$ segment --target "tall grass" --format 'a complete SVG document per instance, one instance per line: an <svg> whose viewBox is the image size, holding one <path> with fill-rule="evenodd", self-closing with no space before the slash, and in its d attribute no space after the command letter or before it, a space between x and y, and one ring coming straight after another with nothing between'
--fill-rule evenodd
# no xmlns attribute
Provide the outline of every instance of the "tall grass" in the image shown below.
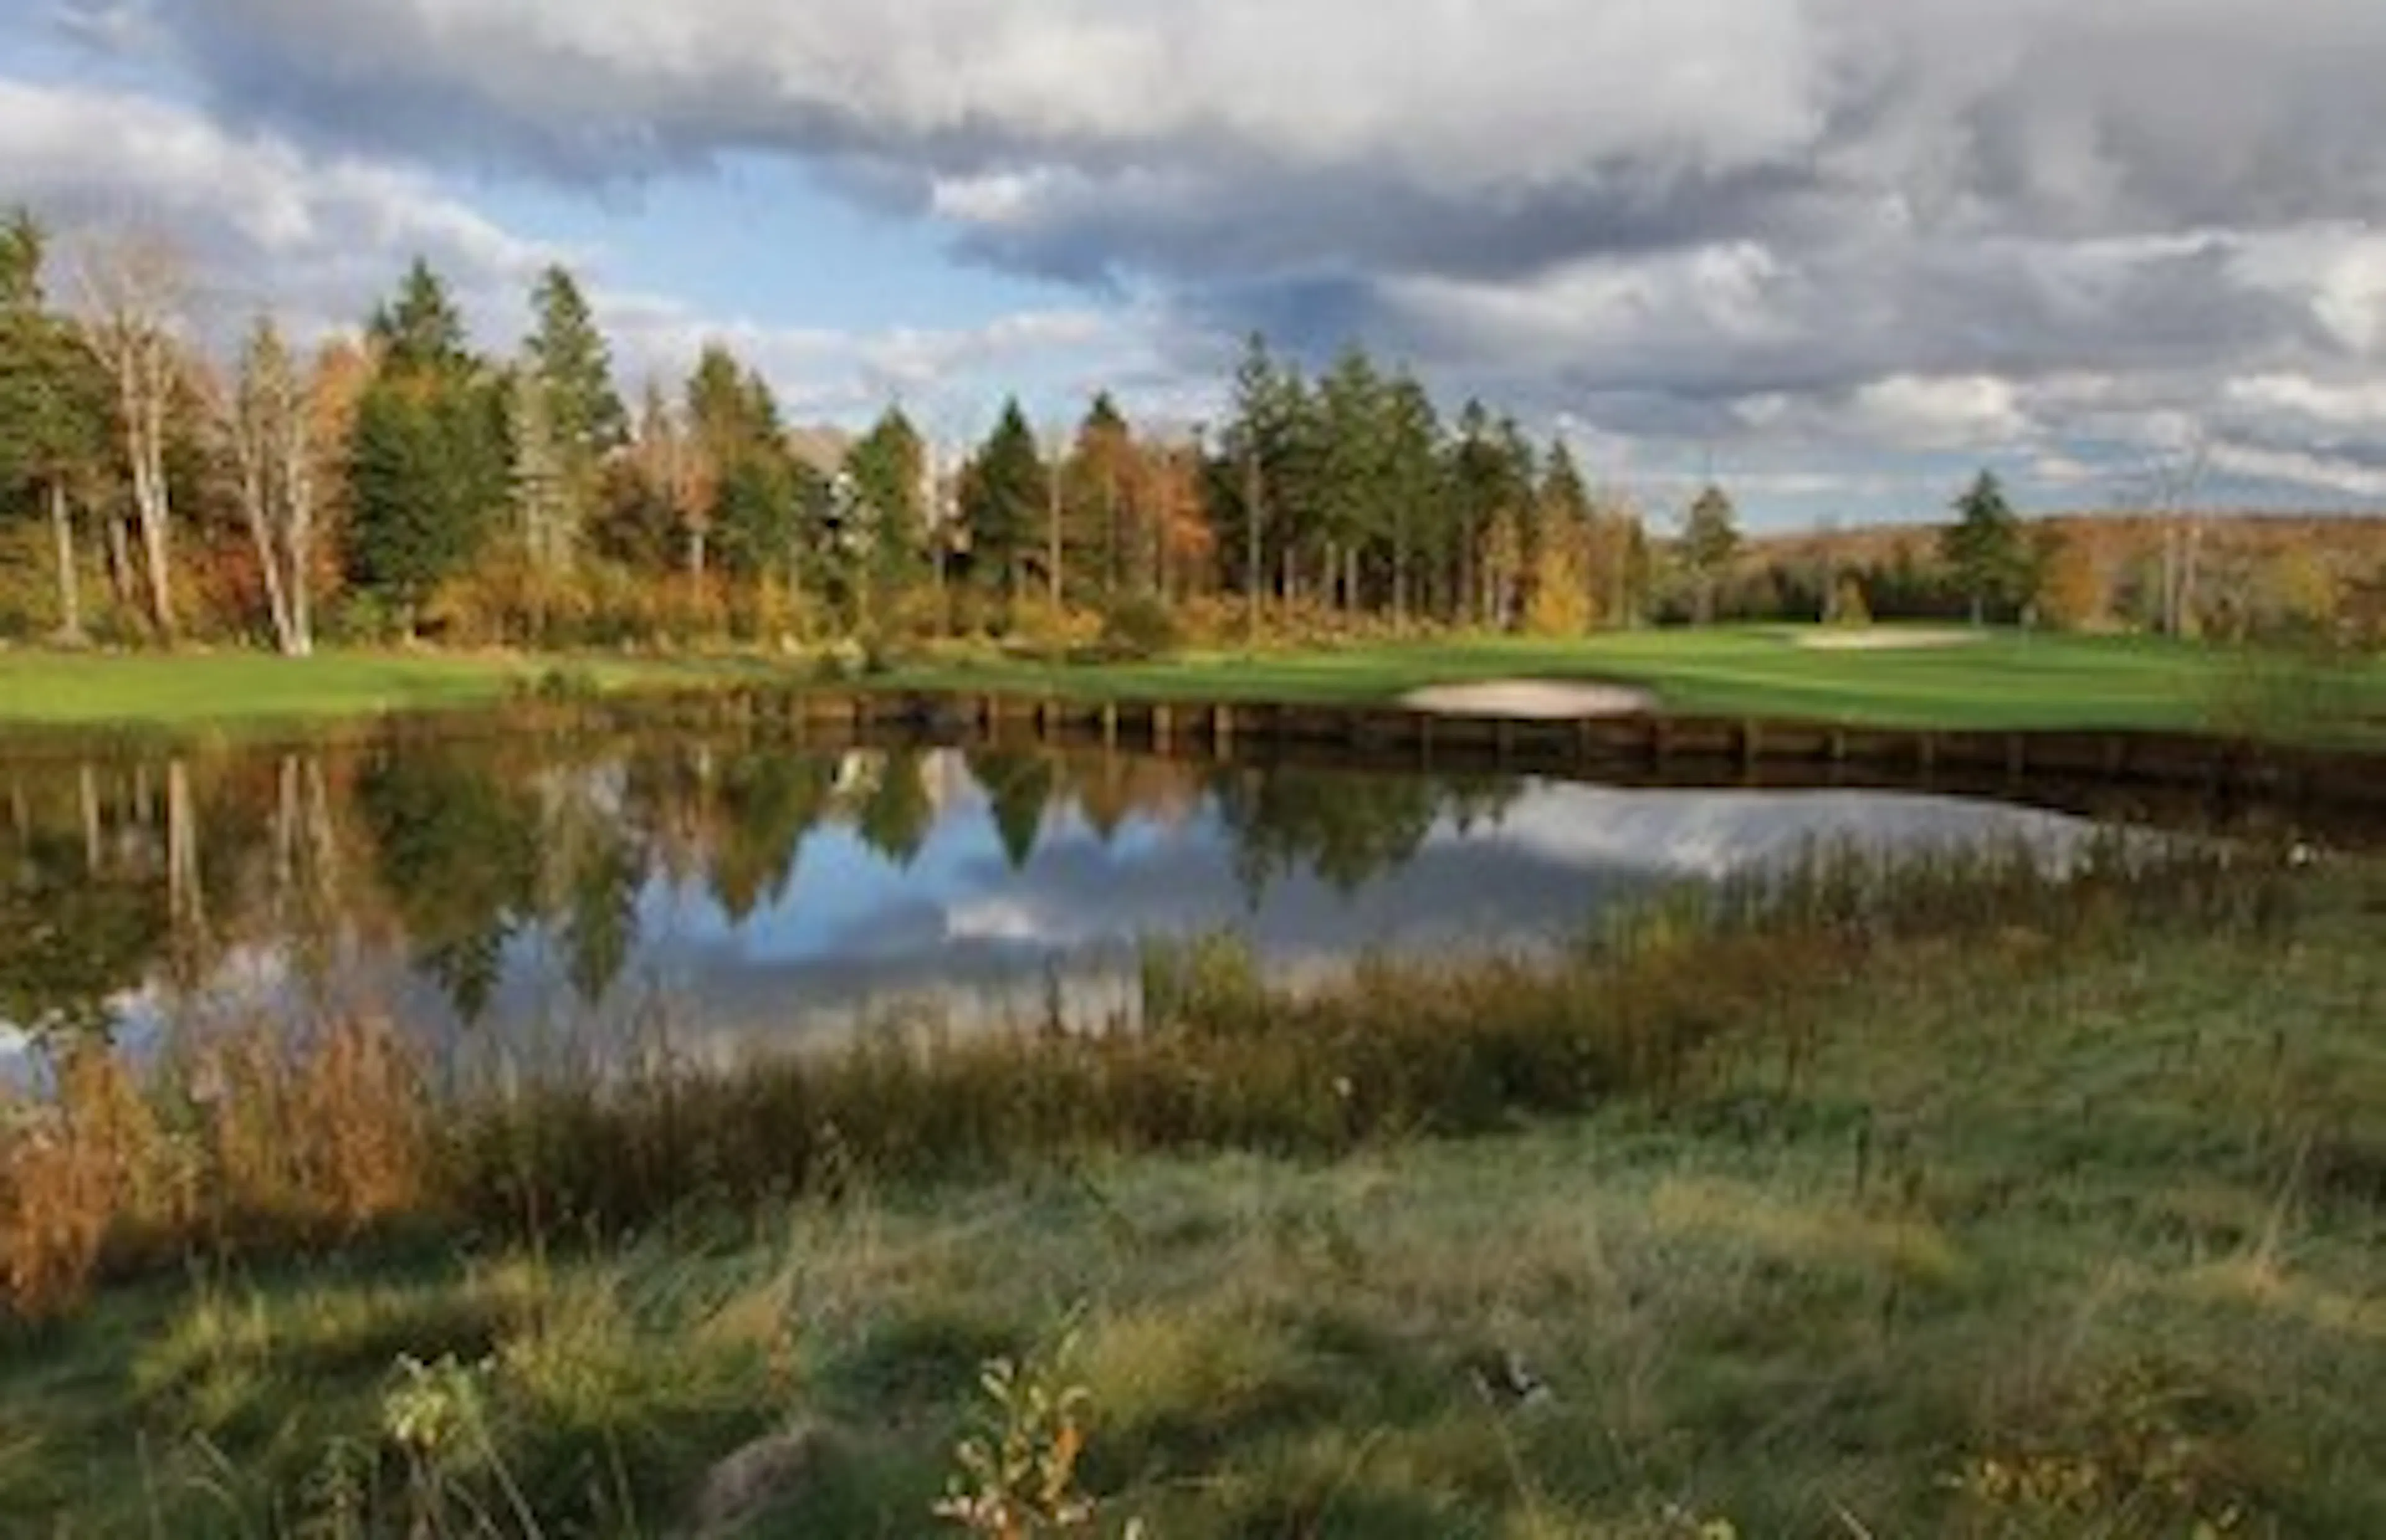
<svg viewBox="0 0 2386 1540"><path fill-rule="evenodd" d="M2154 925L2267 928L2287 911L2294 875L2285 859L2215 846L2116 839L2090 844L2058 863L2020 845L1894 857L1838 848L1708 889L1686 889L1612 920L1562 958L1375 961L1338 988L1295 993L1265 987L1250 957L1223 940L1152 947L1144 959L1144 1021L1129 1029L867 1033L841 1049L716 1067L665 1065L508 1087L431 1077L405 1036L383 1020L359 1018L295 1039L261 1029L186 1043L143 1069L97 1049L61 1056L47 1094L0 1104L0 1304L24 1317L70 1310L99 1278L153 1268L197 1252L246 1254L311 1246L403 1223L530 1240L608 1238L682 1209L741 1208L868 1182L933 1182L1101 1154L1231 1148L1321 1155L1408 1135L1478 1133L1621 1097L1694 1088L1709 1045L1727 1033L1810 1034L1836 999L1914 951L2024 935L2045 946L2090 945Z"/></svg>

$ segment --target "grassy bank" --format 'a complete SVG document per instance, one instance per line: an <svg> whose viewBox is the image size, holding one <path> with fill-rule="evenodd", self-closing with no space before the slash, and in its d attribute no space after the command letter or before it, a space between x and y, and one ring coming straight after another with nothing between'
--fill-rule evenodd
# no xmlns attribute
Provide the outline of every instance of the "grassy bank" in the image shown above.
<svg viewBox="0 0 2386 1540"><path fill-rule="evenodd" d="M1192 655L1152 662L1084 667L1011 662L947 665L899 670L890 682L918 688L1006 690L1074 697L1178 698L1315 703L1387 702L1426 685L1522 677L1618 682L1647 688L1663 708L1679 713L1815 719L1896 727L1998 730L2089 728L2302 730L2349 726L2386 739L2386 659L2315 670L2284 655L2144 639L2039 635L1997 630L1956 645L1845 649L1810 645L1831 634L1815 628L1766 627L1613 633L1563 643L1494 636L1283 653Z"/></svg>
<svg viewBox="0 0 2386 1540"><path fill-rule="evenodd" d="M332 1088L345 1080L398 1104L428 1093L392 1059L257 1086L223 1075L166 1126L186 1166L144 1168L123 1283L9 1345L0 1377L0 1508L44 1534L364 1533L433 1512L450 1534L676 1534L723 1453L754 1448L756 1534L922 1534L979 1403L979 1361L1045 1349L1053 1380L1086 1392L1074 1487L1101 1498L1097 1534L1140 1517L1156 1535L2171 1535L2386 1534L2386 1047L2375 874L2220 866L2196 857L2061 884L1983 868L1895 877L1820 865L1762 903L1649 909L1553 969L1381 970L1306 1005L1269 996L1223 952L1154 956L1155 1029L1108 1045L1051 1036L885 1045L810 1067L405 1119L359 1119ZM219 1199L235 1171L278 1172L284 1203L344 1194L405 1221L290 1267ZM86 1121L138 1126L131 1100L99 1097ZM1048 1419L1017 1429L1049 1455L1074 1443ZM256 1096L257 1119L209 1122L210 1110ZM196 1227L164 1253L148 1248L176 1218Z"/></svg>
<svg viewBox="0 0 2386 1540"><path fill-rule="evenodd" d="M874 687L1023 693L1078 698L1121 697L1327 704L1386 703L1427 685L1520 677L1620 682L1646 688L1663 708L1681 713L1808 718L1903 727L2212 729L2294 737L2320 733L2386 741L2386 659L2317 669L2286 655L2140 639L2066 637L1990 631L1959 645L1844 649L1813 646L1818 629L1773 627L1617 633L1558 643L1493 635L1241 653L1198 651L1147 663L1052 664L977 652L909 663L866 679ZM764 660L650 660L504 654L335 653L295 662L252 653L110 656L0 651L0 732L12 727L180 732L301 726L392 711L487 707L556 675L578 689L619 690L726 682L803 683L813 669Z"/></svg>
<svg viewBox="0 0 2386 1540"><path fill-rule="evenodd" d="M574 689L622 690L687 685L715 679L751 678L760 667L554 657L504 653L328 652L301 660L248 651L171 654L110 654L0 650L0 729L187 732L203 729L229 732L316 725L389 713L492 707L553 676L567 677Z"/></svg>

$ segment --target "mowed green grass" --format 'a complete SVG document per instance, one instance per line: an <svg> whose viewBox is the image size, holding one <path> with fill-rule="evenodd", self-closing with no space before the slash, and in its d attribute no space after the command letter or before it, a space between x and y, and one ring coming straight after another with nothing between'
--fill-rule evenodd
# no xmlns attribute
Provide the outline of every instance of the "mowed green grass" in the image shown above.
<svg viewBox="0 0 2386 1540"><path fill-rule="evenodd" d="M0 650L0 727L193 730L331 722L394 712L486 707L556 670L604 690L694 682L733 672L723 667L509 654L331 652L297 660L250 651L122 655Z"/></svg>
<svg viewBox="0 0 2386 1540"><path fill-rule="evenodd" d="M896 674L893 683L910 687L1037 691L1061 695L1333 704L1388 702L1429 684L1514 678L1615 682L1646 688L1664 709L1677 713L1814 719L1898 727L2195 729L2209 725L2230 700L2288 668L2275 656L2143 639L2061 637L1993 630L1957 645L1839 649L1801 645L1812 633L1795 627L1625 632L1566 642L1493 637L1306 652L1195 655L1149 663L1085 667L1006 662L911 670ZM2341 670L2332 687L2353 691L2352 714L2386 720L2386 661Z"/></svg>
<svg viewBox="0 0 2386 1540"><path fill-rule="evenodd" d="M1990 631L1959 645L1835 649L1802 645L1812 629L1774 627L1631 632L1558 642L1492 636L1282 651L1193 653L1149 663L1086 665L983 658L915 664L873 679L873 688L1018 691L1056 696L1381 705L1425 685L1515 678L1614 682L1647 688L1664 709L1676 713L1801 718L1920 729L2207 728L2268 695L2301 695L2296 666L2277 655L2142 639L2062 637ZM487 707L555 670L598 689L808 682L810 670L756 659L648 660L515 654L335 652L299 661L247 652L106 655L0 651L0 726L181 732L340 721L390 712ZM2301 698L2279 703L2280 715L2320 719L2330 731L2386 738L2386 659L2331 670L2324 710Z"/></svg>
<svg viewBox="0 0 2386 1540"><path fill-rule="evenodd" d="M49 1536L330 1534L340 1471L391 1489L407 1479L378 1429L397 1355L482 1364L490 1445L456 1457L480 1479L498 1460L548 1534L677 1534L706 1466L772 1428L823 1429L813 1456L737 1533L758 1536L923 1536L973 1401L978 1362L1080 1331L1066 1375L1090 1395L1084 1487L1104 1500L1103 1536L1138 1516L1169 1540L1264 1536L1692 1540L1702 1536L2345 1536L2386 1534L2386 1049L2375 1029L2386 957L2375 945L2377 876L2311 876L2292 934L2131 930L2103 941L2031 933L1903 954L1832 995L1820 1033L1786 1042L1750 1023L1722 1036L1695 1090L1476 1140L1389 1140L1331 1161L1232 1153L1082 1161L928 1189L872 1187L740 1221L696 1216L622 1248L328 1262L306 1271L197 1267L191 1280L119 1291L81 1319L0 1351L0 1511ZM1477 1371L1513 1356L1548 1387L1529 1407L1483 1394Z"/></svg>

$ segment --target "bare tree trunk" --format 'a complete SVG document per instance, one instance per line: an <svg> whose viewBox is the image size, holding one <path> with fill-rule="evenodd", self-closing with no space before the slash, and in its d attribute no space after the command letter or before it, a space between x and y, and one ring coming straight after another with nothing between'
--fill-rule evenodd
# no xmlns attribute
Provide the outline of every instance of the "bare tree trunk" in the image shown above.
<svg viewBox="0 0 2386 1540"><path fill-rule="evenodd" d="M242 462L241 499L245 521L260 570L270 620L277 650L285 656L295 656L296 643L284 590L281 557L273 532L270 503L271 492L259 445L243 441L238 450Z"/></svg>
<svg viewBox="0 0 2386 1540"><path fill-rule="evenodd" d="M192 793L187 767L180 758L169 762L167 786L167 829L170 913L175 920L197 930L207 923L198 857L197 810Z"/></svg>
<svg viewBox="0 0 2386 1540"><path fill-rule="evenodd" d="M308 657L312 651L311 594L316 489L314 471L314 447L302 403L288 435L283 441L284 554L288 564L287 602L292 657Z"/></svg>
<svg viewBox="0 0 2386 1540"><path fill-rule="evenodd" d="M1047 472L1049 558L1048 582L1049 603L1056 618L1061 612L1063 602L1063 560L1061 514L1061 455L1057 445Z"/></svg>
<svg viewBox="0 0 2386 1540"><path fill-rule="evenodd" d="M71 517L64 481L53 478L48 487L48 501L55 543L60 613L59 640L70 645L80 645L84 639Z"/></svg>
<svg viewBox="0 0 2386 1540"><path fill-rule="evenodd" d="M1247 633L1250 644L1256 647L1261 631L1262 575L1262 481L1256 450L1247 446L1245 454L1247 542L1246 579L1247 582Z"/></svg>
<svg viewBox="0 0 2386 1540"><path fill-rule="evenodd" d="M162 640L170 645L179 637L171 585L170 503L164 465L164 403L161 393L144 398L127 397L127 447L132 460L134 506L140 533L153 623Z"/></svg>
<svg viewBox="0 0 2386 1540"><path fill-rule="evenodd" d="M79 765L79 797L84 841L87 876L95 879L101 871L104 858L102 826L95 772L89 760Z"/></svg>
<svg viewBox="0 0 2386 1540"><path fill-rule="evenodd" d="M120 608L133 607L132 567L126 523L120 516L111 516L105 521L111 585L115 599Z"/></svg>
<svg viewBox="0 0 2386 1540"><path fill-rule="evenodd" d="M1124 584L1124 537L1121 522L1122 516L1115 466L1109 463L1110 456L1106 450L1104 470L1104 518L1107 545L1106 558L1105 599L1115 601Z"/></svg>

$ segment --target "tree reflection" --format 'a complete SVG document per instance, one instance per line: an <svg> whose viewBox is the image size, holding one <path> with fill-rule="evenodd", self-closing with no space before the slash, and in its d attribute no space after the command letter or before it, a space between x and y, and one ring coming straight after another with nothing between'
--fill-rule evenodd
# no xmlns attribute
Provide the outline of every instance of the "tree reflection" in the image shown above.
<svg viewBox="0 0 2386 1540"><path fill-rule="evenodd" d="M710 855L711 888L722 908L731 920L743 921L761 903L782 901L792 883L803 842L827 811L835 785L835 763L825 758L749 751L730 758L720 773L716 796L716 833Z"/></svg>
<svg viewBox="0 0 2386 1540"><path fill-rule="evenodd" d="M51 782L57 795L36 796L20 783L12 800L12 831L0 853L0 1019L42 1040L106 1035L114 1028L114 998L137 988L170 944L171 922L167 891L154 877L157 857L143 831L101 804L95 773L83 766L69 795L64 776Z"/></svg>
<svg viewBox="0 0 2386 1540"><path fill-rule="evenodd" d="M972 752L965 757L970 773L987 796L991 817L1010 864L1013 870L1023 870L1031 859L1049 808L1059 799L1060 778L1057 761L1045 754L985 750Z"/></svg>
<svg viewBox="0 0 2386 1540"><path fill-rule="evenodd" d="M916 859L936 818L936 808L927 785L923 754L915 749L890 750L877 762L873 778L856 815L855 833L868 846L898 868L908 869Z"/></svg>
<svg viewBox="0 0 2386 1540"><path fill-rule="evenodd" d="M505 942L516 926L533 916L539 869L540 812L534 797L501 780L494 766L446 746L424 746L381 756L358 781L358 807L375 845L382 884L414 948L421 967L445 988L459 1015L469 1022L481 1020L495 992Z"/></svg>
<svg viewBox="0 0 2386 1540"><path fill-rule="evenodd" d="M616 739L431 741L396 733L341 749L223 752L175 759L28 764L6 770L0 804L0 1021L44 1034L107 1032L121 1003L150 990L170 1008L222 983L224 958L244 952L291 988L270 997L297 1008L323 1006L340 963L401 960L443 990L463 1020L483 1020L515 961L534 954L508 943L528 933L552 944L535 952L588 1010L602 1009L640 949L641 899L650 883L704 886L731 924L748 924L764 908L787 910L805 839L830 820L898 869L915 864L965 766L1012 869L1026 870L1042 843L1061 836L1109 839L1130 822L1185 830L1208 810L1252 903L1285 877L1310 870L1347 895L1413 859L1441 820L1456 829L1500 816L1519 790L1510 779L1433 780L1280 769L1216 770L1162 758L977 750L818 756L715 738L633 733Z"/></svg>
<svg viewBox="0 0 2386 1540"><path fill-rule="evenodd" d="M1456 783L1438 778L1363 774L1277 768L1265 770L1228 769L1213 778L1212 795L1222 825L1235 845L1235 870L1249 901L1256 906L1271 884L1305 869L1345 895L1413 860L1438 821L1446 817L1471 820L1493 815L1513 799L1520 788L1510 779L1474 778Z"/></svg>

